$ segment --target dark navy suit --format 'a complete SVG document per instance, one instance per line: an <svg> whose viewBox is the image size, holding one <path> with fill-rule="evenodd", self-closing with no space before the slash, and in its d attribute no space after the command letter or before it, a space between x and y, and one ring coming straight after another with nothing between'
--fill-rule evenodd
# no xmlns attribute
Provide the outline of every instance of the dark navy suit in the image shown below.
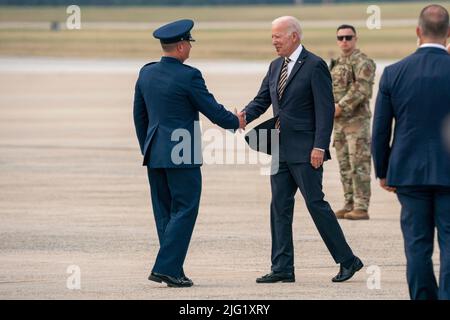
<svg viewBox="0 0 450 320"><path fill-rule="evenodd" d="M321 236L337 264L338 263L351 259L353 254L345 239L344 235L330 206L324 199L322 188L323 168L314 169L310 163L310 156L313 148L320 148L326 150L325 161L329 156L329 144L333 126L334 108L331 77L326 64L322 59L303 48L301 53L289 76L281 100L278 99L277 88L283 61L281 57L272 61L257 96L245 107L247 122L251 122L265 112L272 104L274 116L278 116L280 120L279 149L279 168L277 173L271 176L272 199L271 203L272 271L277 272L294 272L294 253L292 237L292 225L295 193L299 188L304 198L306 205Z"/></svg>
<svg viewBox="0 0 450 320"><path fill-rule="evenodd" d="M397 195L402 207L401 223L405 244L405 250L407 261L407 277L411 299L450 299L450 153L444 142L444 124L450 125L450 55L442 48L424 47L399 62L385 68L380 82L373 123L372 151L376 176L387 179L387 185L397 187ZM440 279L438 288L433 270L432 258L435 227L437 228L440 251ZM391 144L392 123L395 118L394 138Z"/></svg>
<svg viewBox="0 0 450 320"><path fill-rule="evenodd" d="M160 62L147 64L141 70L135 87L134 110L134 121L141 151L144 157L143 164L147 166L154 215L160 244L160 248L152 272L177 277L183 276L183 265L198 212L202 184L200 167L202 163L200 127L198 121L200 112L213 122L226 129L236 129L240 126L238 118L219 104L208 91L200 71L184 64L175 58L162 57Z"/></svg>

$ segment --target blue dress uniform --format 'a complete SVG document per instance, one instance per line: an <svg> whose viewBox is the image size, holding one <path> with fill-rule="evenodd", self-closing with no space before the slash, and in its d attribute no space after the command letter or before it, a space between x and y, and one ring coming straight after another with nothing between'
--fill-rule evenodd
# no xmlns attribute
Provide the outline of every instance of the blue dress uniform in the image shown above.
<svg viewBox="0 0 450 320"><path fill-rule="evenodd" d="M184 277L183 266L198 212L202 183L200 167L202 163L200 127L198 121L200 112L214 123L225 129L237 129L239 125L239 118L220 105L208 91L201 73L198 69L186 65L181 61L173 57L163 56L160 61L147 64L141 69L135 88L134 107L134 121L137 135L144 160L143 165L147 166L153 209L160 245L159 251L152 272L176 278ZM181 41L193 41L190 32L193 26L193 20L180 20L164 26L155 31L153 35L163 43L173 43Z"/></svg>

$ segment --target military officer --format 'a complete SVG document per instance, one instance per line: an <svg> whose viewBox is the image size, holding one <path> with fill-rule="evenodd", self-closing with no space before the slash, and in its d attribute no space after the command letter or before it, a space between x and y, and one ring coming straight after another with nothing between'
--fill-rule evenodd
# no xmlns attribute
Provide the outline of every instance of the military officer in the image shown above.
<svg viewBox="0 0 450 320"><path fill-rule="evenodd" d="M136 132L143 157L143 165L147 166L153 210L160 246L149 280L166 283L169 287L190 287L194 283L184 275L183 266L198 212L202 183L200 167L202 163L200 127L198 121L200 112L213 122L225 129L245 128L245 113L233 114L220 105L208 91L200 71L183 63L189 56L193 39L190 32L194 24L192 20L184 19L167 24L154 31L153 36L161 41L163 55L160 61L148 63L141 69L135 86L134 107L133 113Z"/></svg>
<svg viewBox="0 0 450 320"><path fill-rule="evenodd" d="M370 59L356 47L358 38L354 27L350 25L342 25L337 28L337 43L341 50L340 57L332 61L330 67L333 83L333 91L335 103L334 145L339 163L341 180L344 191L345 204L343 208L335 213L337 217L355 220L364 219L369 219L368 211L371 192L370 187L371 160L370 153L370 123L371 113L368 100L371 98L376 66L374 61Z"/></svg>

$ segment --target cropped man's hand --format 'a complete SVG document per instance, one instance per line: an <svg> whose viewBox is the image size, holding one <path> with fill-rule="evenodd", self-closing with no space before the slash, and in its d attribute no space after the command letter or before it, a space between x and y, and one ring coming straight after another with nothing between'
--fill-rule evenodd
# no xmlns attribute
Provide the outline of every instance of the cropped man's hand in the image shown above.
<svg viewBox="0 0 450 320"><path fill-rule="evenodd" d="M324 155L324 151L316 149L313 149L311 153L311 165L316 169L318 169L323 163Z"/></svg>
<svg viewBox="0 0 450 320"><path fill-rule="evenodd" d="M239 129L245 130L246 124L247 124L246 119L246 113L243 111L239 112L238 113L236 109L235 110L234 114L238 117L239 121Z"/></svg>
<svg viewBox="0 0 450 320"><path fill-rule="evenodd" d="M340 116L342 112L342 108L338 105L340 104L335 103L335 112L334 117L336 118Z"/></svg>
<svg viewBox="0 0 450 320"><path fill-rule="evenodd" d="M387 191L392 192L396 192L396 188L392 187L386 185L386 178L383 178L382 180L381 178L379 182L381 187Z"/></svg>

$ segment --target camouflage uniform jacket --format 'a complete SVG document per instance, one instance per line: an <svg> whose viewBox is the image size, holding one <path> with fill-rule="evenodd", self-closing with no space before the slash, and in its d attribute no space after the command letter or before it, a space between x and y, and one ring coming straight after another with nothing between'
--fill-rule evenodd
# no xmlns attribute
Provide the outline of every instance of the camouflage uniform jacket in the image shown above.
<svg viewBox="0 0 450 320"><path fill-rule="evenodd" d="M358 121L370 119L371 115L369 100L372 95L372 89L374 81L376 66L375 62L359 50L355 49L351 55L347 57L341 56L335 60L331 60L330 70L333 82L333 92L335 103L338 103L342 110L341 115L334 120L339 124L349 124Z"/></svg>

